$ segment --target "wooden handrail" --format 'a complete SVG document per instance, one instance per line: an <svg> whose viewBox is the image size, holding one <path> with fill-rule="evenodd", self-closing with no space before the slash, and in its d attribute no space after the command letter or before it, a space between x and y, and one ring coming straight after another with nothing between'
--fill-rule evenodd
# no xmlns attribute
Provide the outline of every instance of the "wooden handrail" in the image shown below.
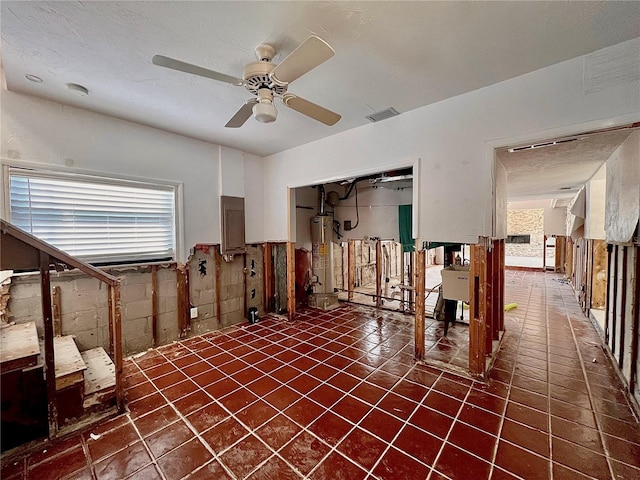
<svg viewBox="0 0 640 480"><path fill-rule="evenodd" d="M59 427L57 398L55 381L54 332L51 291L50 270L54 267L61 265L67 268L74 268L109 285L109 334L110 352L115 364L116 401L120 414L124 409L124 400L122 380L123 361L122 354L120 279L105 272L66 253L0 218L0 236L11 253L23 250L26 254L26 260L7 256L0 256L3 269L14 270L16 265L40 273L42 310L44 323L44 335L49 434L50 438L56 435Z"/></svg>
<svg viewBox="0 0 640 480"><path fill-rule="evenodd" d="M3 235L8 235L28 245L37 250L48 254L52 263L63 264L69 267L75 268L109 285L114 285L119 282L118 278L111 275L62 251L29 233L4 220L0 219L0 230Z"/></svg>

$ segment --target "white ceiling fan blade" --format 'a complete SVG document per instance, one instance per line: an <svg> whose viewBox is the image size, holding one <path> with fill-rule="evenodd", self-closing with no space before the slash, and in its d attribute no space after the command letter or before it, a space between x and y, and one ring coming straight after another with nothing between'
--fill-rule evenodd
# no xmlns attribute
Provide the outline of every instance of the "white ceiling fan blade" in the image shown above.
<svg viewBox="0 0 640 480"><path fill-rule="evenodd" d="M227 83L238 86L245 84L242 79L194 65L161 55L155 55L152 59L152 63L156 65L191 74L209 78Z"/></svg>
<svg viewBox="0 0 640 480"><path fill-rule="evenodd" d="M282 98L284 104L294 110L329 126L333 126L335 124L341 119L340 115L327 109L295 95L287 93Z"/></svg>
<svg viewBox="0 0 640 480"><path fill-rule="evenodd" d="M239 128L252 116L253 112L253 106L258 103L257 99L251 99L245 103L225 125L226 128Z"/></svg>
<svg viewBox="0 0 640 480"><path fill-rule="evenodd" d="M316 36L311 36L301 44L273 69L270 76L273 81L278 84L287 84L292 82L306 73L332 57L335 53L332 47L328 45L325 41Z"/></svg>

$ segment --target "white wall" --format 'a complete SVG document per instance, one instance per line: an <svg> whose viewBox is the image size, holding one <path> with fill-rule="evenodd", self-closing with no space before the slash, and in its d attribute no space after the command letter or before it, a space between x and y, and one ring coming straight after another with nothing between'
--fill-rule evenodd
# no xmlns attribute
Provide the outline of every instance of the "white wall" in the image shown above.
<svg viewBox="0 0 640 480"><path fill-rule="evenodd" d="M219 186L219 196L245 197L245 171L244 158L246 154L240 151L226 147L218 146L219 158L219 172L218 176Z"/></svg>
<svg viewBox="0 0 640 480"><path fill-rule="evenodd" d="M544 231L547 236L553 235L566 236L567 207L559 207L553 208L549 206L544 208Z"/></svg>
<svg viewBox="0 0 640 480"><path fill-rule="evenodd" d="M606 203L605 222L606 238L608 242L626 243L631 240L640 216L640 132L636 131L628 137L606 162Z"/></svg>
<svg viewBox="0 0 640 480"><path fill-rule="evenodd" d="M240 186L238 163L245 161L259 163L257 158L240 152L145 126L44 100L2 90L0 156L3 164L20 163L24 165L40 165L46 168L85 171L105 175L180 183L183 187L183 202L184 244L177 254L179 262L186 260L189 248L197 243L220 243L219 198L219 184ZM251 205L262 212L262 191L259 200L252 198ZM259 233L251 229L251 239L262 239L262 226L258 223ZM220 181L220 175L228 172L234 182ZM249 181L263 183L261 178ZM0 200L4 195L0 184Z"/></svg>
<svg viewBox="0 0 640 480"><path fill-rule="evenodd" d="M223 146L218 146L218 163L219 167L218 178L218 188L219 196L244 197L245 217L245 242L249 244L262 242L263 226L262 207L264 192L264 185L262 181L262 158L254 155Z"/></svg>
<svg viewBox="0 0 640 480"><path fill-rule="evenodd" d="M640 82L632 81L585 94L582 87L584 58L580 57L544 69L402 114L396 117L348 131L267 157L265 165L265 236L271 239L288 240L287 219L280 214L287 209L287 187L324 183L331 180L411 165L413 159L420 158L417 176L419 200L417 207L418 235L422 240L476 243L479 236L491 236L494 204L493 193L494 157L492 149L485 148L489 141L496 147L502 143L497 139L528 138L546 138L561 131L565 133L582 131L627 122L637 117L640 110ZM605 53L613 55L619 47L610 47Z"/></svg>
<svg viewBox="0 0 640 480"><path fill-rule="evenodd" d="M355 189L348 199L340 202L335 211L335 219L341 223L341 232L344 236L342 241L350 239L361 239L365 237L378 237L382 239L399 241L398 206L412 204L413 198L412 188L406 188L399 190L381 187L375 188L368 187L366 182L359 182L358 195L358 210L359 222L356 228L346 232L343 227L345 220L350 220L354 227L357 220L355 204Z"/></svg>
<svg viewBox="0 0 640 480"><path fill-rule="evenodd" d="M245 201L245 240L248 244L255 243L260 243L264 241L264 216L263 212L264 194L265 185L263 181L263 159L252 155L245 155L244 163L245 167L244 185Z"/></svg>
<svg viewBox="0 0 640 480"><path fill-rule="evenodd" d="M606 238L604 229L605 223L606 184L606 164L603 164L593 177L589 181L586 185L586 206L585 229L585 238L599 240L603 240Z"/></svg>
<svg viewBox="0 0 640 480"><path fill-rule="evenodd" d="M531 200L526 200L512 201L508 202L507 207L508 210L523 210L538 209L542 209L550 207L551 203L551 199L535 199Z"/></svg>

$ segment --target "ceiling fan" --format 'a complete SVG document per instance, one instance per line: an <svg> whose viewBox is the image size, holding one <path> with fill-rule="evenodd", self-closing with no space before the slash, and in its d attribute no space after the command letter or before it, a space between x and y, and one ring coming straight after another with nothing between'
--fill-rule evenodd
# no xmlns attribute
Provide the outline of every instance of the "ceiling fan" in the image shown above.
<svg viewBox="0 0 640 480"><path fill-rule="evenodd" d="M290 83L332 57L336 52L325 41L316 36L310 36L282 61L276 65L271 62L276 53L273 46L261 43L255 50L258 60L245 65L242 78L235 77L160 55L155 55L152 60L152 64L224 82L236 86L243 86L255 96L246 102L224 126L232 129L240 127L253 115L256 120L265 123L276 121L277 111L274 105L274 97L280 98L285 105L294 110L329 126L333 125L341 119L340 115L286 91Z"/></svg>

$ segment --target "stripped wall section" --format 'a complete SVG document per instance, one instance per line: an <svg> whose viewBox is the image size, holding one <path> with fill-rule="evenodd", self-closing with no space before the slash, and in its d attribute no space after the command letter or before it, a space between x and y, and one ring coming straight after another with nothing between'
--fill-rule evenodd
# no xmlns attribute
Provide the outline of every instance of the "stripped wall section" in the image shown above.
<svg viewBox="0 0 640 480"><path fill-rule="evenodd" d="M246 255L237 255L225 262L220 255L218 245L199 245L192 250L187 266L189 282L188 294L183 300L188 320L185 335L192 336L246 321L246 308L257 306L260 315L264 314L263 245L248 246ZM154 265L147 265L105 269L109 273L121 279L123 353L129 355L154 347L180 339L179 310L180 305L177 264ZM105 286L79 271L51 273L52 287L60 287L60 315L63 335L74 335L81 351L101 346L109 352L108 317L108 295ZM8 322L35 322L40 336L44 334L41 309L39 276L31 274L16 274L2 282L8 293L2 297L8 299L3 318ZM155 297L153 286L153 269L156 269L157 287ZM197 317L190 318L191 307L197 307Z"/></svg>
<svg viewBox="0 0 640 480"><path fill-rule="evenodd" d="M640 329L639 311L640 307L640 288L638 276L640 275L640 248L636 245L609 245L607 307L605 323L605 341L622 375L635 399L640 403L640 388L638 374L640 363L638 352Z"/></svg>
<svg viewBox="0 0 640 480"><path fill-rule="evenodd" d="M263 245L254 244L247 246L246 260L246 304L247 310L253 307L257 308L260 316L264 315L265 311L264 300L264 249Z"/></svg>

